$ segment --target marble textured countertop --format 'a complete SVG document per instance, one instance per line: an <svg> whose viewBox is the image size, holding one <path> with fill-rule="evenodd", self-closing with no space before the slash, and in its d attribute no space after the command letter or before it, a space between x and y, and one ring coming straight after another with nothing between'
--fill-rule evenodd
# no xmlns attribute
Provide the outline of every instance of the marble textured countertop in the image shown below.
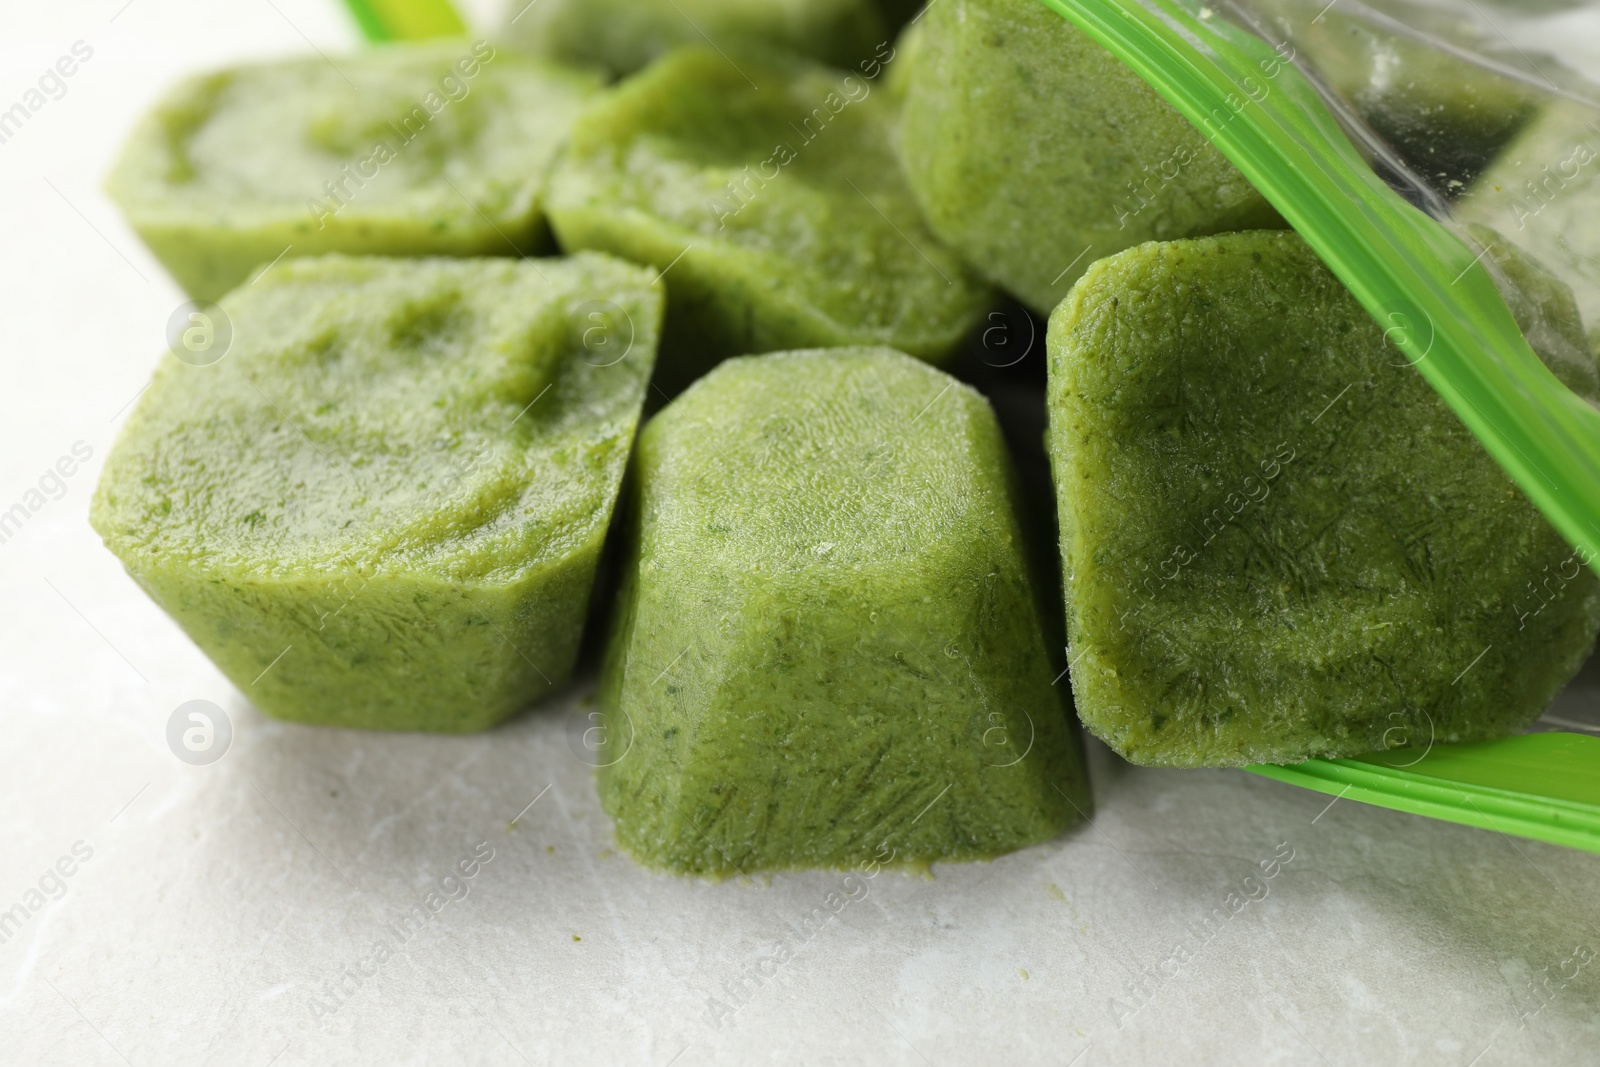
<svg viewBox="0 0 1600 1067"><path fill-rule="evenodd" d="M22 902L29 918L0 932L0 1061L33 1064L675 1064L805 1063L1083 1065L1164 1063L1491 1064L1592 1062L1600 1042L1600 858L1339 801L1238 772L1137 770L1094 747L1095 821L1060 840L982 865L936 867L929 878L886 873L846 889L839 874L809 873L717 885L647 873L616 852L587 767L571 748L584 684L485 737L386 736L295 727L261 718L131 583L84 522L92 485L126 407L145 383L180 294L98 190L111 155L134 117L176 74L249 56L355 46L341 11L325 0L76 0L10 8L0 49L0 111L81 40L94 53L0 150L4 237L0 260L0 511L23 497L62 456L90 452L0 548L0 911ZM191 767L172 756L164 734L173 709L196 698L225 708L234 736L219 762ZM1600 679L1575 684L1553 713L1600 724ZM445 881L467 859L473 877Z"/></svg>

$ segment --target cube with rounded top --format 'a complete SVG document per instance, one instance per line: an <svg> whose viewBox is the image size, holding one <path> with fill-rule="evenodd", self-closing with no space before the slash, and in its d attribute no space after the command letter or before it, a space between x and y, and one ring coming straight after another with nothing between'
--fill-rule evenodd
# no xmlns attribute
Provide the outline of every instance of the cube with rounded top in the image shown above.
<svg viewBox="0 0 1600 1067"><path fill-rule="evenodd" d="M1093 265L1050 321L1050 448L1059 499L1075 702L1084 724L1133 763L1181 766L1277 763L1496 737L1534 721L1591 652L1600 620L1600 588L1584 554L1568 546L1411 364L1429 356L1429 323L1405 304L1379 325L1295 233L1259 231L1137 247ZM1546 356L1552 370L1590 399L1596 395L1595 367ZM1576 353L1585 339L1572 328L1562 349Z"/></svg>
<svg viewBox="0 0 1600 1067"><path fill-rule="evenodd" d="M388 44L353 56L300 58L248 64L188 79L169 91L136 128L108 181L108 190L140 236L191 296L213 301L274 260L328 253L399 255L508 255L532 253L548 237L542 208L547 174L579 109L601 87L598 73L565 68L485 43Z"/></svg>
<svg viewBox="0 0 1600 1067"><path fill-rule="evenodd" d="M856 347L729 360L661 412L643 431L636 455L636 491L621 599L602 675L599 709L611 734L600 790L622 844L640 860L677 871L722 875L760 869L981 859L1044 840L1072 824L1089 803L1075 737L1063 710L1018 527L1009 461L993 413L980 395L941 372L891 350Z"/></svg>
<svg viewBox="0 0 1600 1067"><path fill-rule="evenodd" d="M676 51L621 85L587 110L552 181L549 212L562 247L597 249L660 269L670 295L661 370L672 387L681 387L725 356L812 347L881 343L935 362L949 357L993 300L993 293L927 230L890 147L896 108L883 82L775 53L701 48Z"/></svg>
<svg viewBox="0 0 1600 1067"><path fill-rule="evenodd" d="M285 261L220 303L233 337L221 359L202 367L166 356L117 439L93 501L91 521L131 575L258 708L281 718L339 726L459 732L488 727L560 684L573 667L598 561L631 447L653 359L663 297L647 271L599 255L568 260L323 258Z"/></svg>
<svg viewBox="0 0 1600 1067"><path fill-rule="evenodd" d="M911 66L900 144L907 177L933 231L990 279L1043 315L1054 309L1091 262L1150 239L1171 239L1275 224L1276 212L1204 136L1133 72L1087 35L1038 0L937 0L918 23L919 38Z"/></svg>

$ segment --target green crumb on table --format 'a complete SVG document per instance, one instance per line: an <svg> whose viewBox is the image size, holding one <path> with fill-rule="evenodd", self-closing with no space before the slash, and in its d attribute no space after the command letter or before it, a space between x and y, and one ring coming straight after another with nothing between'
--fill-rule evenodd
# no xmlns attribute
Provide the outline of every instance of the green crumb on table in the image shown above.
<svg viewBox="0 0 1600 1067"><path fill-rule="evenodd" d="M220 303L232 327L231 345L217 362L197 366L167 355L118 436L92 503L91 522L131 575L259 709L280 718L336 726L457 732L486 729L560 684L572 669L601 550L626 467L654 354L663 296L648 271L600 255L567 260L322 258L284 261Z"/></svg>
<svg viewBox="0 0 1600 1067"><path fill-rule="evenodd" d="M513 14L501 32L509 44L561 60L597 64L621 75L634 72L673 48L690 45L734 49L742 44L759 43L790 50L839 66L851 66L889 38L889 31L873 0L534 0L515 0L507 10Z"/></svg>
<svg viewBox="0 0 1600 1067"><path fill-rule="evenodd" d="M246 65L188 79L169 92L137 126L108 181L108 190L142 238L190 296L213 301L274 260L325 253L459 256L528 254L549 240L542 205L548 171L582 105L602 86L598 73L567 69L508 50L463 40L429 45L386 45L330 62L319 56Z"/></svg>
<svg viewBox="0 0 1600 1067"><path fill-rule="evenodd" d="M730 59L706 47L675 52L600 99L585 114L551 183L550 218L563 247L599 249L661 270L670 297L661 360L663 377L679 389L725 356L812 347L883 344L935 362L951 354L993 301L993 293L929 232L898 168L889 140L896 109L881 81L774 54L741 51Z"/></svg>
<svg viewBox="0 0 1600 1067"><path fill-rule="evenodd" d="M1049 314L1091 262L1150 239L1170 239L1279 224L1272 208L1202 135L1137 76L1082 32L1037 0L936 0L918 23L900 141L904 170L934 232L990 279L1042 314Z"/></svg>
<svg viewBox="0 0 1600 1067"><path fill-rule="evenodd" d="M1294 233L1255 232L1141 246L1094 264L1053 316L1049 328L1050 450L1057 480L1076 708L1089 729L1134 763L1189 766L1283 762L1496 737L1535 720L1590 653L1600 621L1600 583L1410 364L1427 346L1423 335L1386 334Z"/></svg>
<svg viewBox="0 0 1600 1067"><path fill-rule="evenodd" d="M601 675L600 708L620 737L615 758L600 771L600 792L622 846L640 862L682 873L719 876L804 867L927 867L932 861L984 859L1050 838L1077 821L1090 805L1075 733L1063 709L1023 553L1008 458L992 411L979 394L937 370L891 350L863 348L775 354L727 361L658 414L640 435L621 595Z"/></svg>

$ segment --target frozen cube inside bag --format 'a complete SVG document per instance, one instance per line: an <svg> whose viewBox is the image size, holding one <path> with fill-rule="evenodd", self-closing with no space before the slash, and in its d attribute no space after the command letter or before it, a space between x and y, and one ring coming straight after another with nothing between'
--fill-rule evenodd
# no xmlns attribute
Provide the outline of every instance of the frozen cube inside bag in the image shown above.
<svg viewBox="0 0 1600 1067"><path fill-rule="evenodd" d="M1132 762L1180 767L1274 763L1498 737L1534 721L1590 653L1600 621L1600 587L1584 555L1566 544L1412 365L1430 350L1429 324L1397 311L1389 330L1376 322L1295 233L1262 231L1139 246L1091 266L1050 320L1050 449L1056 477L1076 708L1087 727ZM1595 396L1594 367L1551 365L1571 384Z"/></svg>

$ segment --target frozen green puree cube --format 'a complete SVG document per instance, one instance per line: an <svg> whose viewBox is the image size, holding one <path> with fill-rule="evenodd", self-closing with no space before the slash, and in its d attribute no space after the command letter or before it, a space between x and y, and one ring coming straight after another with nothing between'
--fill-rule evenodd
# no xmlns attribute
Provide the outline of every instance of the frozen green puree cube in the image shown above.
<svg viewBox="0 0 1600 1067"><path fill-rule="evenodd" d="M934 369L889 349L855 348L734 359L712 372L648 423L636 451L636 494L622 594L601 678L600 711L617 734L601 775L601 796L622 844L641 861L677 871L722 875L764 869L985 858L1048 838L1072 823L1089 803L1074 734L1062 710L1020 541L1008 458L993 412L979 394Z"/></svg>
<svg viewBox="0 0 1600 1067"><path fill-rule="evenodd" d="M1094 41L1037 0L937 0L921 20L905 107L901 146L906 173L934 231L987 276L1043 315L1056 306L1091 262L1147 240L1179 238L1277 224L1277 214L1241 175L1170 105Z"/></svg>
<svg viewBox="0 0 1600 1067"><path fill-rule="evenodd" d="M1258 232L1140 246L1093 265L1050 321L1050 446L1057 484L1076 708L1087 727L1135 763L1186 766L1282 762L1494 737L1533 721L1589 653L1600 621L1600 584L1412 366L1433 343L1427 322L1399 308L1386 333L1294 233ZM1564 380L1595 396L1594 367L1563 367Z"/></svg>
<svg viewBox="0 0 1600 1067"><path fill-rule="evenodd" d="M753 42L782 47L840 66L850 66L871 53L874 47L889 39L889 32L874 0L533 0L512 0L504 33L510 42L534 52L570 61L598 64L620 74L632 73L674 47L706 44L727 48Z"/></svg>
<svg viewBox="0 0 1600 1067"><path fill-rule="evenodd" d="M662 269L669 294L662 374L681 386L722 357L807 347L881 343L930 361L948 356L991 303L992 293L930 234L898 168L889 140L897 109L881 81L774 54L750 51L724 54L704 48L676 51L598 101L586 112L552 181L549 212L562 246L609 252Z"/></svg>
<svg viewBox="0 0 1600 1067"><path fill-rule="evenodd" d="M1535 114L1542 90L1462 55L1492 56L1502 44L1481 22L1444 6L1385 0L1381 13L1365 6L1329 5L1327 0L1264 0L1259 10L1273 17L1271 24L1291 29L1298 58L1310 62L1320 76L1350 104L1365 125L1380 136L1429 186L1454 197ZM1395 22L1403 23L1412 33L1395 32Z"/></svg>
<svg viewBox="0 0 1600 1067"><path fill-rule="evenodd" d="M548 171L583 103L601 87L597 73L572 71L483 43L384 46L334 60L312 57L238 67L184 81L171 91L139 124L108 181L108 190L149 247L190 295L210 301L247 280L254 270L277 259L326 253L459 256L527 253L549 238L542 205Z"/></svg>
<svg viewBox="0 0 1600 1067"><path fill-rule="evenodd" d="M1462 199L1461 215L1492 227L1507 238L1551 268L1561 270L1572 286L1585 319L1593 326L1600 326L1600 228L1595 221L1600 214L1600 109L1565 100L1551 102L1478 179Z"/></svg>
<svg viewBox="0 0 1600 1067"><path fill-rule="evenodd" d="M631 447L654 354L663 296L647 271L599 255L568 260L321 258L286 261L221 301L233 334L225 356L207 366L165 357L111 452L90 513L94 526L135 579L257 707L279 718L339 726L455 732L484 729L549 691L571 672L600 552Z"/></svg>

